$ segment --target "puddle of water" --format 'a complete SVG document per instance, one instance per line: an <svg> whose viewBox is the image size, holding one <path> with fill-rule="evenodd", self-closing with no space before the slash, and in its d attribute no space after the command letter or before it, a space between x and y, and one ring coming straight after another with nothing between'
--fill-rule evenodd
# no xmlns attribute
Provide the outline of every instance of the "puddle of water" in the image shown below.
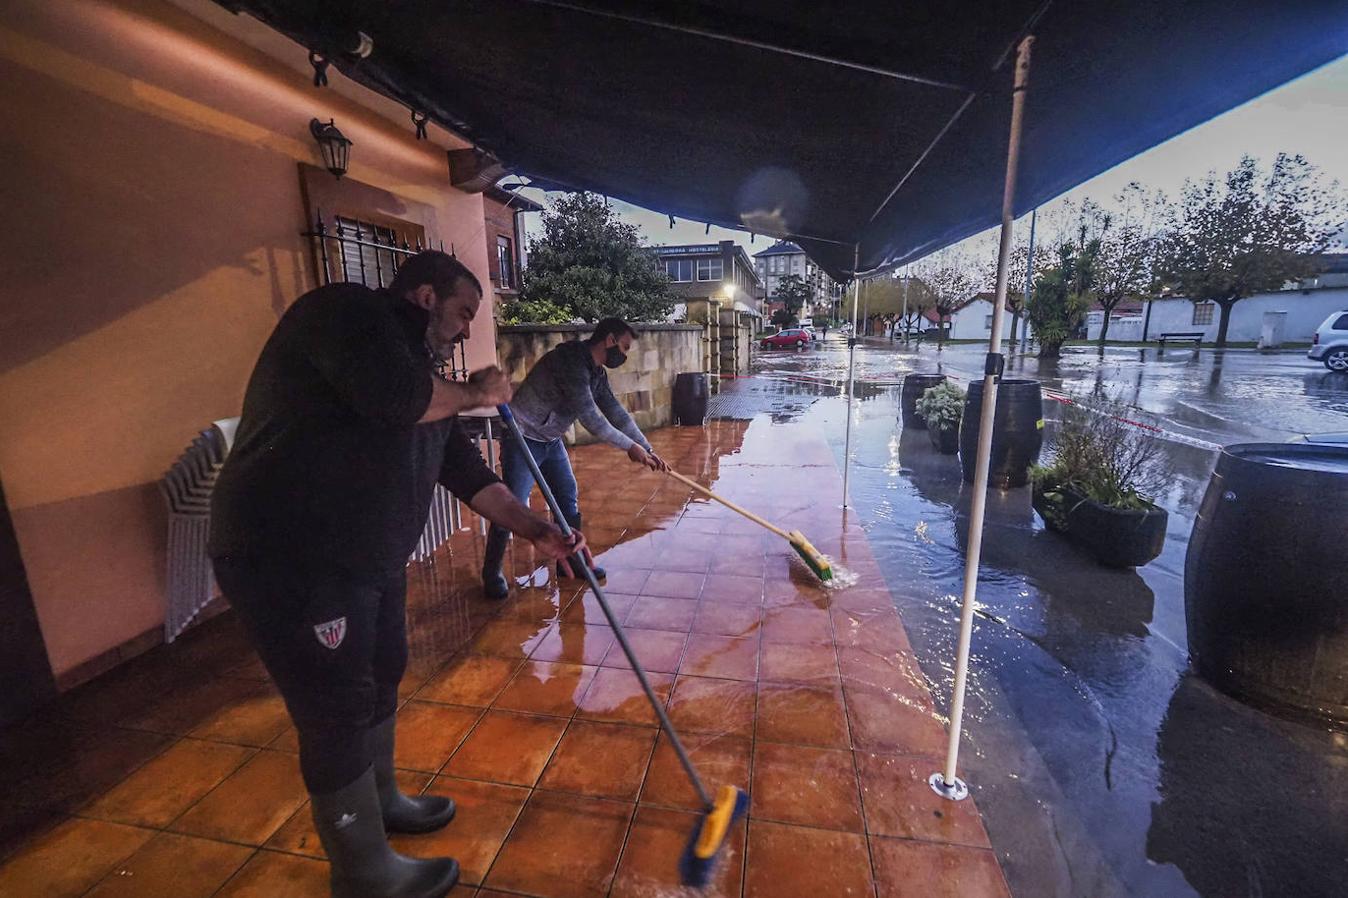
<svg viewBox="0 0 1348 898"><path fill-rule="evenodd" d="M832 577L828 580L819 581L823 587L832 591L841 591L855 585L859 579L859 574L850 570L838 563L831 556L825 555L823 557L829 564L832 571Z"/></svg>
<svg viewBox="0 0 1348 898"><path fill-rule="evenodd" d="M1041 526L1023 490L990 495L974 628L961 769L977 800L1016 896L1143 896L1159 898L1342 894L1348 864L1348 736L1279 721L1225 698L1188 673L1182 577L1188 534L1216 454L1195 446L1167 443L1178 473L1160 501L1172 514L1165 550L1155 562L1137 571L1102 570ZM852 498L939 708L949 707L970 498L956 458L936 456L921 433L906 436L896 424L897 390L867 396L853 406ZM1082 393L1097 379L1111 388L1131 386L1127 399L1165 421L1173 408L1193 431L1219 443L1247 441L1249 421L1268 431L1322 432L1348 429L1348 382L1296 370L1304 360L1227 355L1224 361L1116 360L1112 350L1105 359L1065 357L1053 372L1037 371L1036 360L1015 356L1007 368ZM911 369L931 370L937 357L955 375L961 363L975 373L981 349L941 356L858 351L858 369L888 380ZM800 414L800 425L827 435L840 464L845 408L837 397L824 397ZM822 354L811 364L834 365Z"/></svg>

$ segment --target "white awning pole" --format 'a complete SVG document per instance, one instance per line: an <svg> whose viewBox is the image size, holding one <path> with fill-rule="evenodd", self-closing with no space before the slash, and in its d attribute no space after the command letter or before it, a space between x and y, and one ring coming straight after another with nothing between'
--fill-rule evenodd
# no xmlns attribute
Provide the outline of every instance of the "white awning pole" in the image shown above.
<svg viewBox="0 0 1348 898"><path fill-rule="evenodd" d="M1012 112L1004 192L992 330L985 370L965 568L955 677L945 770L931 774L928 782L937 793L955 801L968 797L968 787L956 775L966 689L971 637L982 542L998 381L1002 369L1001 338L1008 284L1008 264L1011 245L1014 202L1022 128L1024 101L1027 86L1033 36L1027 36L1019 43L1015 71Z"/></svg>
<svg viewBox="0 0 1348 898"><path fill-rule="evenodd" d="M844 458L843 499L843 509L849 508L850 445L853 413L854 371L855 347L858 339L857 322L860 280L856 273L859 266L859 244L854 247L853 287L852 333L849 338L849 357L847 387L847 401L846 408L847 414Z"/></svg>

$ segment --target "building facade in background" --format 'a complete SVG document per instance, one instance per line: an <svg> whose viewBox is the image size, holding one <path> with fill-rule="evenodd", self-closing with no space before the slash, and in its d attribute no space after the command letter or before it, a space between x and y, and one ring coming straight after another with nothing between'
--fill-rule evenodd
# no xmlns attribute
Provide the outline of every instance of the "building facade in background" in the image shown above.
<svg viewBox="0 0 1348 898"><path fill-rule="evenodd" d="M686 308L689 302L713 299L741 306L746 311L761 315L760 300L762 285L753 264L743 249L733 241L723 240L718 243L659 246L653 248L659 264L671 280L673 290L679 297L679 303ZM680 317L676 309L675 318Z"/></svg>
<svg viewBox="0 0 1348 898"><path fill-rule="evenodd" d="M541 205L515 192L508 191L494 185L483 192L485 235L491 284L495 297L495 309L516 298L519 292L521 275L526 262L526 234L524 214L544 210Z"/></svg>
<svg viewBox="0 0 1348 898"><path fill-rule="evenodd" d="M790 241L781 241L754 255L754 266L767 300L771 302L782 279L789 275L796 275L811 289L811 299L809 304L801 310L800 317L805 318L817 315L829 315L842 292L842 285L835 281L816 264L808 256L798 245Z"/></svg>
<svg viewBox="0 0 1348 898"><path fill-rule="evenodd" d="M1321 272L1280 290L1257 294L1238 301L1232 306L1227 338L1231 343L1256 343L1260 341L1270 315L1277 317L1281 341L1289 343L1309 343L1318 326L1332 313L1348 310L1348 253L1330 253L1323 257L1324 264ZM1202 333L1203 342L1215 342L1220 323L1221 309L1213 302L1196 302L1180 296L1145 302L1122 303L1113 310L1106 342L1150 342L1167 333ZM1104 312L1096 308L1087 314L1086 338L1097 340L1103 324Z"/></svg>
<svg viewBox="0 0 1348 898"><path fill-rule="evenodd" d="M734 375L747 372L754 335L762 329L762 285L749 258L743 249L733 241L723 240L718 243L660 246L652 248L680 300L671 315L672 321L700 325L704 328L702 370L713 374Z"/></svg>

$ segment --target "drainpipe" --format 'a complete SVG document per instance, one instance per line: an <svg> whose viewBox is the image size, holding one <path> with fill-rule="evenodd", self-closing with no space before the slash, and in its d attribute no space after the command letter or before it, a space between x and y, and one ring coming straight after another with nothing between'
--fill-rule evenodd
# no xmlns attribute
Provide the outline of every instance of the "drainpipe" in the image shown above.
<svg viewBox="0 0 1348 898"><path fill-rule="evenodd" d="M526 233L525 221L522 216L529 210L519 209L514 212L513 216L517 270L517 278L522 278L523 269L527 266Z"/></svg>
<svg viewBox="0 0 1348 898"><path fill-rule="evenodd" d="M1001 349L1002 324L1007 296L1015 194L1023 119L1025 93L1027 89L1033 36L1027 36L1019 43L1015 71L1012 112L1005 179L992 332L985 364L983 397L979 426L968 543L965 567L954 685L950 715L950 728L944 770L933 773L928 780L930 787L943 797L958 801L969 796L968 786L956 776L966 690L970 648L988 487L991 449L997 397L997 387L1004 365Z"/></svg>

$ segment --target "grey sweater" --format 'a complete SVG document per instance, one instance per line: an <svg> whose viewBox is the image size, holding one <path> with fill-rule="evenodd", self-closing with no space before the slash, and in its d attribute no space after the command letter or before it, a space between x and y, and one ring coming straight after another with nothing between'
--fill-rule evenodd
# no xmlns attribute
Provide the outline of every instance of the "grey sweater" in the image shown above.
<svg viewBox="0 0 1348 898"><path fill-rule="evenodd" d="M530 371L509 404L523 434L529 439L545 442L560 438L577 419L595 437L625 451L635 443L650 451L650 445L636 424L611 391L604 368L593 363L588 342L570 341L562 343L545 354Z"/></svg>

